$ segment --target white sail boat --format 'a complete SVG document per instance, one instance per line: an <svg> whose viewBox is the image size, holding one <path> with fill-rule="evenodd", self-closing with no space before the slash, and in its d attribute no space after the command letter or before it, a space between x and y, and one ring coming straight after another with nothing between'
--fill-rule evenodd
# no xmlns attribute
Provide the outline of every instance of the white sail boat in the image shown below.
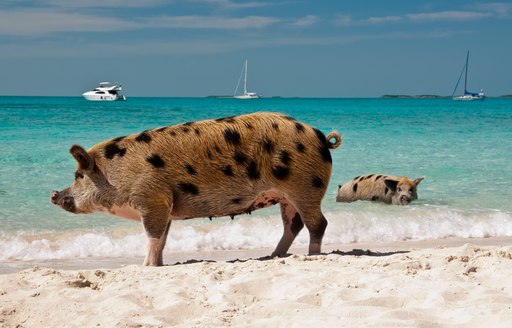
<svg viewBox="0 0 512 328"><path fill-rule="evenodd" d="M460 75L456 85L452 94L452 99L457 100L481 100L485 99L485 95L482 89L479 93L471 92L467 90L467 77L469 58L469 51L468 49L467 55L466 62ZM459 96L454 96L458 86L463 73L465 74L464 90L464 94Z"/></svg>
<svg viewBox="0 0 512 328"><path fill-rule="evenodd" d="M254 99L261 98L261 95L259 95L253 92L248 92L247 89L247 60L246 60L242 70L241 74L234 92L234 98L239 99ZM241 80L243 74L244 76L244 91L242 95L237 95L238 90Z"/></svg>

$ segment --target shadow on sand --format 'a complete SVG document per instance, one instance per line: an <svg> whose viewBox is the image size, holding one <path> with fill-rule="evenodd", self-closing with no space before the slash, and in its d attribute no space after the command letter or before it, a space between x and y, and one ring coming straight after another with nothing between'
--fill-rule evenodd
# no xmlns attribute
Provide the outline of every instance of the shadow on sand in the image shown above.
<svg viewBox="0 0 512 328"><path fill-rule="evenodd" d="M400 254L409 253L409 251L402 251L380 252L376 252L369 250L358 249L354 249L350 251L346 251L335 250L328 253L323 253L316 255L302 255L310 257L330 255L349 256L356 256L354 257L365 256L378 257L391 256L396 254ZM218 262L237 263L241 263L249 261L266 261L276 259L279 257L264 256L264 257L241 259L238 258L233 260L220 261L210 260L201 260L193 259L182 262L177 262L168 266L183 265L199 263L214 263ZM293 254L288 254L281 258L287 258L293 256Z"/></svg>

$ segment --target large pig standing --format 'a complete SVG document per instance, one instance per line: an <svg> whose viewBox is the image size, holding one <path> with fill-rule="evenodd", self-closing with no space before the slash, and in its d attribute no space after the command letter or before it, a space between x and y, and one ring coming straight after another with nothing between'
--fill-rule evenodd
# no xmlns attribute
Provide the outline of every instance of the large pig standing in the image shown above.
<svg viewBox="0 0 512 328"><path fill-rule="evenodd" d="M113 215L142 221L148 240L148 251L143 265L158 266L163 264L162 255L170 225L172 220L206 217L234 216L279 203L285 232L271 256L284 256L298 233L306 225L310 235L309 254L320 253L322 239L327 223L321 211L321 202L330 179L332 163L330 151L341 144L341 136L335 132L329 133L327 137L319 130L279 113L256 113L247 115L195 122L190 122L174 126L163 127L109 140L96 145L87 151L79 145L72 145L70 152L78 163L74 184L64 190L52 192L51 202L72 213L90 213L102 210Z"/></svg>

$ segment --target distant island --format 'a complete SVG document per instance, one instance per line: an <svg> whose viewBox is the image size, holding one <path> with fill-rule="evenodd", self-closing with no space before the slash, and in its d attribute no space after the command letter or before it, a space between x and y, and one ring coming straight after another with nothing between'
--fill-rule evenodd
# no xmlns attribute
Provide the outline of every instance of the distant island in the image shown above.
<svg viewBox="0 0 512 328"><path fill-rule="evenodd" d="M428 99L447 98L452 98L449 96L429 95L392 95L389 94L381 96L381 98L407 98L424 99Z"/></svg>
<svg viewBox="0 0 512 328"><path fill-rule="evenodd" d="M396 99L396 98L405 99L448 99L453 97L451 96L429 95L405 95L395 94L397 95L391 94L385 94L387 95L383 95L379 98ZM496 97L492 97L486 96L486 98L512 98L512 94L510 95L504 95Z"/></svg>

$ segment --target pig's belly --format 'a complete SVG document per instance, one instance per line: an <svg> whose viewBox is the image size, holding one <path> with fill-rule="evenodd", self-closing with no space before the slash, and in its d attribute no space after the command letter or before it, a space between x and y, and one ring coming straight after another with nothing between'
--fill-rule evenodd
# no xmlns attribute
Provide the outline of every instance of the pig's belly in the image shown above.
<svg viewBox="0 0 512 328"><path fill-rule="evenodd" d="M128 205L119 206L115 205L111 207L113 208L108 209L104 209L104 212L107 212L108 214L122 218L139 221L141 220L141 216L139 211L132 207Z"/></svg>
<svg viewBox="0 0 512 328"><path fill-rule="evenodd" d="M285 198L283 195L273 190L269 190L261 193L249 204L244 204L237 208L226 208L226 210L218 213L193 213L196 211L183 211L186 213L180 213L174 212L168 216L170 220L180 220L201 217L217 217L222 216L237 215L246 213L282 202ZM118 217L137 221L141 221L141 214L137 209L129 205L126 204L122 206L113 205L111 209L103 209L103 211L111 215Z"/></svg>
<svg viewBox="0 0 512 328"><path fill-rule="evenodd" d="M230 195L224 198L216 200L221 204L225 205L212 207L207 205L202 207L199 202L178 201L174 206L172 213L171 219L183 219L207 217L214 217L231 216L231 217L242 214L249 214L253 211L280 203L286 200L285 196L276 190L271 189L259 193L252 199L247 199L245 202L235 203L228 200L238 197L235 195Z"/></svg>

